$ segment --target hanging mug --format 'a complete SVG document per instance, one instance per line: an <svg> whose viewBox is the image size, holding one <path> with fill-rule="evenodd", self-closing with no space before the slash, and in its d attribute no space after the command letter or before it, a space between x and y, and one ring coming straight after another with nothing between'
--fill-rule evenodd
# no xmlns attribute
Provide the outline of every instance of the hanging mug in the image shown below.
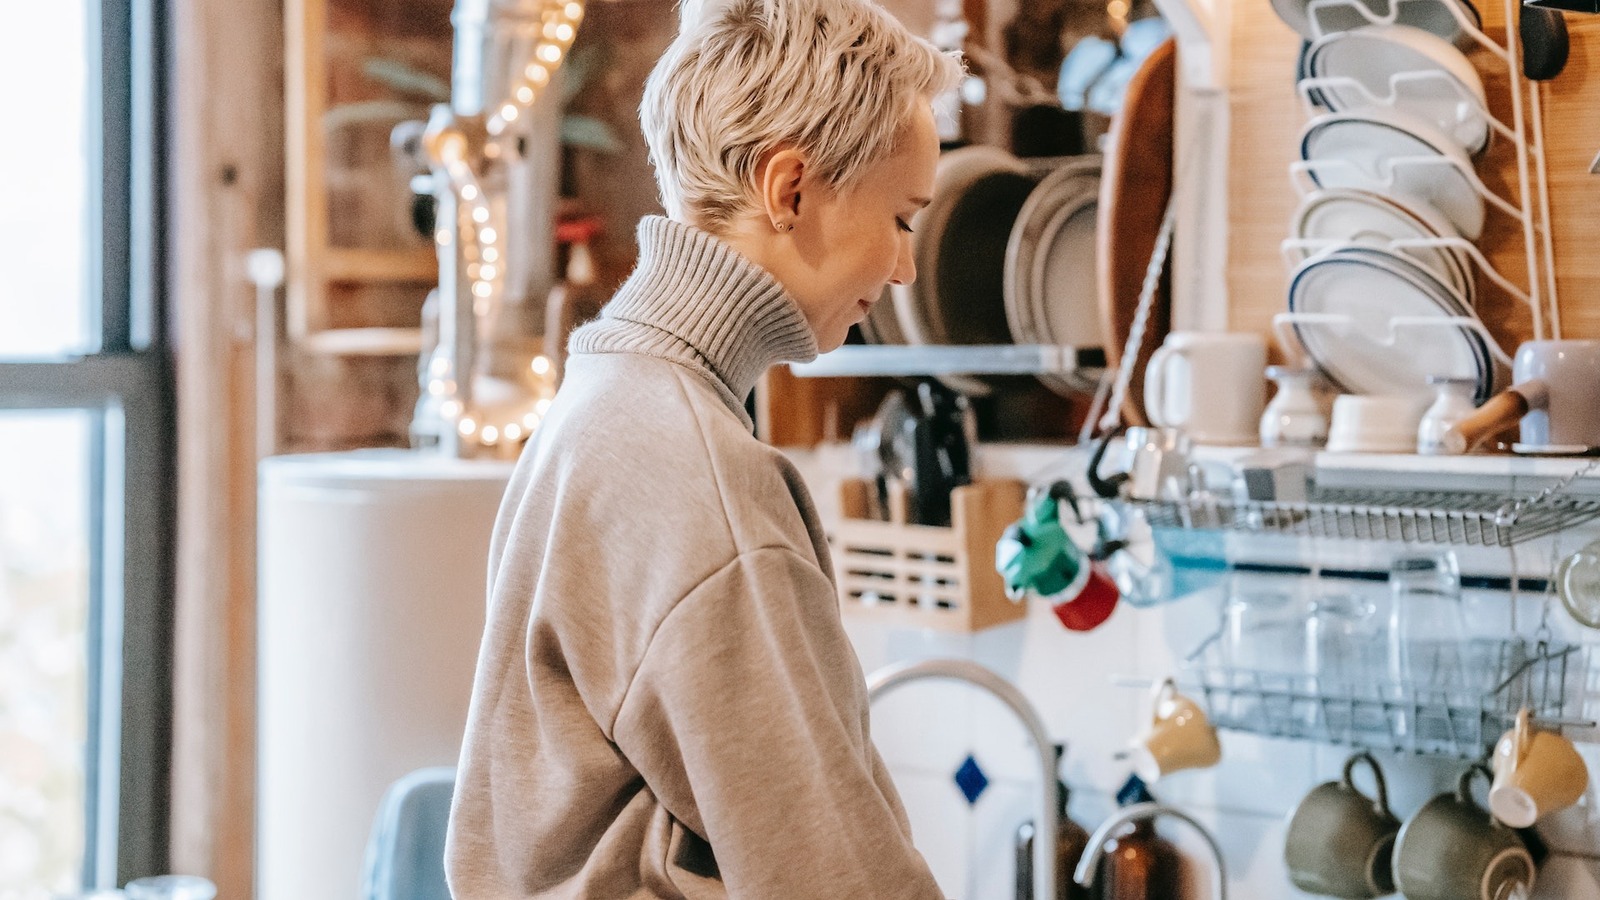
<svg viewBox="0 0 1600 900"><path fill-rule="evenodd" d="M1515 828L1526 828L1545 815L1574 805L1586 792L1588 785L1588 770L1583 759L1569 740L1557 733L1535 729L1531 723L1529 710L1524 708L1519 711L1513 727L1499 739L1492 757L1494 780L1488 797L1490 810L1498 820Z"/></svg>
<svg viewBox="0 0 1600 900"><path fill-rule="evenodd" d="M1130 745L1127 755L1132 759L1135 774L1146 783L1154 783L1162 777L1184 769L1205 768L1215 765L1221 759L1221 747L1216 731L1199 704L1178 692L1173 679L1169 677L1163 680L1155 689L1149 725Z"/></svg>
<svg viewBox="0 0 1600 900"><path fill-rule="evenodd" d="M1309 893L1340 898L1376 898L1393 894L1392 850L1401 824L1389 809L1385 780L1374 756L1363 751L1350 757L1344 766L1342 779L1318 785L1298 805L1290 816L1285 843L1285 861L1294 886ZM1368 797L1354 785L1353 776L1356 765L1365 763L1375 779L1376 797Z"/></svg>
<svg viewBox="0 0 1600 900"><path fill-rule="evenodd" d="M1393 863L1396 885L1407 900L1503 900L1519 888L1531 893L1537 873L1533 858L1518 832L1495 819L1471 797L1470 786L1473 775L1493 776L1482 765L1473 765L1462 776L1455 791L1436 795L1403 825L1396 842Z"/></svg>

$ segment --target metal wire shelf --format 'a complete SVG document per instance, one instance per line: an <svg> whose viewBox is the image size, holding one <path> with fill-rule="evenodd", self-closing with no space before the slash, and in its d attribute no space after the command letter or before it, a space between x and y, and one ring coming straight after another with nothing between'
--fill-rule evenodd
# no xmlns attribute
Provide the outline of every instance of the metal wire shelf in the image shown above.
<svg viewBox="0 0 1600 900"><path fill-rule="evenodd" d="M1219 652L1210 644L1180 680L1201 697L1214 726L1264 735L1383 750L1472 759L1481 758L1514 722L1520 708L1529 707L1537 724L1545 729L1592 728L1594 723L1583 719L1588 666L1584 649L1576 645L1531 644L1520 640L1477 641L1422 648L1418 661L1435 676L1406 680L1371 677L1370 672L1387 672L1386 661L1357 657L1313 675L1278 673L1235 667L1214 661Z"/></svg>
<svg viewBox="0 0 1600 900"><path fill-rule="evenodd" d="M1507 547L1586 522L1600 515L1600 499L1547 492L1526 500L1509 500L1501 494L1430 491L1390 491L1343 489L1314 489L1306 503L1239 501L1211 494L1195 494L1181 500L1129 501L1143 509L1151 525L1161 527L1225 529L1330 538Z"/></svg>

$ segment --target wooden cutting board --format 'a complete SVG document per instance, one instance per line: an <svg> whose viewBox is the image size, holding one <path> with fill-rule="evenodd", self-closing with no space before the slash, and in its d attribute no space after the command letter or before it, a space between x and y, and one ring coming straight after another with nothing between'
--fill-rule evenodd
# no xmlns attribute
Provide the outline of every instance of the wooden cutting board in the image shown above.
<svg viewBox="0 0 1600 900"><path fill-rule="evenodd" d="M1108 136L1100 193L1097 241L1097 274L1100 316L1109 368L1117 369L1136 313L1141 288L1172 187L1176 59L1175 43L1171 38L1151 52L1129 82L1121 110L1114 116ZM1143 408L1143 375L1149 357L1162 342L1170 326L1170 280L1165 270L1153 304L1122 410L1123 422L1132 425L1148 424Z"/></svg>

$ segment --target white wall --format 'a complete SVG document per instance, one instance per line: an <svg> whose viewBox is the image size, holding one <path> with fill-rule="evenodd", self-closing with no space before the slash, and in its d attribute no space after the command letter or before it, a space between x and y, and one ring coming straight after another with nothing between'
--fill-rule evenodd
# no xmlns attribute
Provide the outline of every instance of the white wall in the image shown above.
<svg viewBox="0 0 1600 900"><path fill-rule="evenodd" d="M1197 597L1151 610L1122 605L1103 626L1085 635L1064 630L1043 604L1035 603L1024 621L967 636L846 622L864 667L869 672L890 662L932 656L960 656L982 663L1016 683L1038 709L1052 736L1068 745L1062 772L1072 792L1069 814L1090 831L1112 810L1113 793L1129 773L1112 755L1135 731L1146 708L1146 691L1114 685L1112 675L1158 679L1176 671L1176 658L1215 624L1216 598ZM1017 825L1033 816L1037 778L1025 734L999 703L964 684L919 681L887 695L874 708L874 738L894 774L913 822L914 836L948 895L959 900L1000 900L1014 896L1012 849ZM1307 896L1290 887L1282 861L1282 837L1288 813L1300 797L1321 781L1337 778L1349 749L1224 731L1222 763L1213 770L1178 773L1152 787L1158 798L1194 814L1214 830L1224 847L1232 897L1274 900ZM1581 805L1541 825L1542 836L1559 852L1542 869L1537 898L1600 899L1600 797L1593 788ZM1454 787L1462 762L1380 754L1395 813L1404 818L1435 794ZM1062 467L1060 451L1041 448L984 449L979 464L986 473L1036 480ZM833 515L833 479L850 469L848 448L826 448L796 455L826 516ZM970 752L993 782L970 808L956 786L952 775ZM1390 547L1348 544L1325 548L1345 565L1365 559L1372 568L1385 568ZM1486 550L1461 553L1464 571L1487 574L1506 570L1505 551ZM1524 575L1540 575L1550 548L1537 546L1518 553ZM1551 621L1567 635L1600 643L1596 633L1577 634L1557 604ZM1533 628L1540 598L1523 598L1523 631ZM1176 824L1162 831L1192 852L1200 846ZM1580 745L1593 772L1600 773L1600 744ZM1193 897L1207 897L1209 873L1200 871ZM1569 552L1579 543L1570 535L1561 542Z"/></svg>

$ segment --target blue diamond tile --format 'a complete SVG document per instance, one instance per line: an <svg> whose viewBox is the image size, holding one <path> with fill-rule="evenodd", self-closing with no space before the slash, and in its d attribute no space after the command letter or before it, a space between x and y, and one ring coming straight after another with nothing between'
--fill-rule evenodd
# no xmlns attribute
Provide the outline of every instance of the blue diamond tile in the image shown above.
<svg viewBox="0 0 1600 900"><path fill-rule="evenodd" d="M955 782L967 800L969 804L974 804L989 784L989 780L979 766L973 756L969 754L965 759L954 775Z"/></svg>

